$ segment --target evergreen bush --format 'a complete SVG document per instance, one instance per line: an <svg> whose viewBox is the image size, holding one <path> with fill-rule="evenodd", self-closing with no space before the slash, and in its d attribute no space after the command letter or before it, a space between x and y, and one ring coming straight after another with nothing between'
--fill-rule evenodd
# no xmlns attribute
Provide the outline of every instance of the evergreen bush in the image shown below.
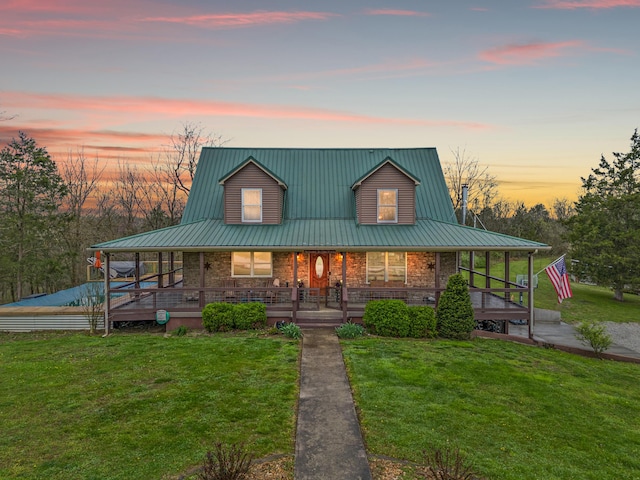
<svg viewBox="0 0 640 480"><path fill-rule="evenodd" d="M400 337L408 337L410 330L410 323L408 309L407 305L401 300L394 300L374 300L367 303L363 317L363 322L366 328L370 330L377 335L381 336Z"/></svg>
<svg viewBox="0 0 640 480"><path fill-rule="evenodd" d="M408 336L415 338L424 338L422 337L433 338L436 336L436 318L434 309L429 306L408 306L409 322L410 327Z"/></svg>
<svg viewBox="0 0 640 480"><path fill-rule="evenodd" d="M233 316L233 325L235 329L242 330L258 329L266 327L267 322L266 307L263 303L255 302L234 305Z"/></svg>
<svg viewBox="0 0 640 480"><path fill-rule="evenodd" d="M223 302L214 302L206 305L202 312L202 318L205 329L210 332L214 332L227 331L232 329L234 325L234 306L231 304Z"/></svg>
<svg viewBox="0 0 640 480"><path fill-rule="evenodd" d="M468 287L465 278L460 274L454 274L449 279L445 290L441 295L436 313L436 325L438 334L444 338L459 339L469 339L471 333L474 329L476 324L474 317L474 312Z"/></svg>

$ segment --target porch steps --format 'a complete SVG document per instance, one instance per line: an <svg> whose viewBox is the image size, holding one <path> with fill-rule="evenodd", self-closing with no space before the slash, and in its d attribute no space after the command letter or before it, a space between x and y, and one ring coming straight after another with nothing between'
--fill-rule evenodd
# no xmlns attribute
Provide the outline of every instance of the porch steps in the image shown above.
<svg viewBox="0 0 640 480"><path fill-rule="evenodd" d="M334 328L338 326L342 323L342 311L333 309L320 308L320 310L308 311L298 311L296 315L296 323L302 328Z"/></svg>

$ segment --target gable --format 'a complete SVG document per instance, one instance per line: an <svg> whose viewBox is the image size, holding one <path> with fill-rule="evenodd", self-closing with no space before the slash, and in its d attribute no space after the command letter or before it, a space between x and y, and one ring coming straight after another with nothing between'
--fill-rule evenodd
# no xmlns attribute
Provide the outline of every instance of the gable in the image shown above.
<svg viewBox="0 0 640 480"><path fill-rule="evenodd" d="M261 194L261 219L260 224L277 224L281 223L283 204L283 189L280 182L254 162L247 162L245 165L220 181L224 189L224 222L230 224L239 224L244 223L242 213L243 200L242 193L243 189L258 190Z"/></svg>
<svg viewBox="0 0 640 480"><path fill-rule="evenodd" d="M415 200L417 180L409 176L390 162L386 162L381 166L354 185L355 191L357 218L360 224L375 224L379 223L378 214L378 191L390 189L397 192L397 220L393 223L402 224L415 224Z"/></svg>

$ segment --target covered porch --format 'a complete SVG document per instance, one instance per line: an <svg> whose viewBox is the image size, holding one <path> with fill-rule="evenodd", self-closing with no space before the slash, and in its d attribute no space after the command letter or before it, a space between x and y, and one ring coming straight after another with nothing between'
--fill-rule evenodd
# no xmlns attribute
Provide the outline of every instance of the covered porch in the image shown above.
<svg viewBox="0 0 640 480"><path fill-rule="evenodd" d="M113 286L108 274L105 279L105 315L109 320L105 326L110 329L116 322L133 322L168 318L167 329L172 330L183 324L192 328L201 327L201 312L206 304L214 302L242 303L247 302L260 302L265 304L270 325L280 321L292 321L300 324L320 322L337 325L346 321L361 322L366 303L379 299L399 299L410 305L428 305L436 308L450 274L460 271L467 275L478 327L508 335L510 321L527 324L531 336L533 324L533 251L527 252L529 281L523 286L510 281L511 252L503 252L504 268L500 273L491 269L491 250L484 250L486 268L482 271L475 268L476 251L465 253L466 265L461 251L406 252L407 269L405 282L369 280L364 272L362 263L368 258L362 251L312 249L273 253L273 266L270 276L252 277L230 276L231 269L225 258L231 259L231 252L180 252L184 257L183 267L173 260L178 252L162 251L151 254L157 258L157 266L152 274L142 276L139 267L128 284ZM106 251L103 256L107 273L113 255ZM141 252L128 252L138 266Z"/></svg>

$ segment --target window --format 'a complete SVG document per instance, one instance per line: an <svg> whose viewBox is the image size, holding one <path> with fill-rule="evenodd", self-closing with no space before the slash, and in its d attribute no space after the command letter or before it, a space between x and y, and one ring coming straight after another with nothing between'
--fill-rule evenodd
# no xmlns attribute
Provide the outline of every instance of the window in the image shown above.
<svg viewBox="0 0 640 480"><path fill-rule="evenodd" d="M237 277L272 277L272 259L271 252L233 252L232 257L232 276Z"/></svg>
<svg viewBox="0 0 640 480"><path fill-rule="evenodd" d="M398 189L377 189L377 219L378 223L397 223L397 199Z"/></svg>
<svg viewBox="0 0 640 480"><path fill-rule="evenodd" d="M242 222L262 222L262 189L254 189L242 188Z"/></svg>
<svg viewBox="0 0 640 480"><path fill-rule="evenodd" d="M401 281L406 284L406 256L405 252L367 252L367 282L376 281Z"/></svg>

